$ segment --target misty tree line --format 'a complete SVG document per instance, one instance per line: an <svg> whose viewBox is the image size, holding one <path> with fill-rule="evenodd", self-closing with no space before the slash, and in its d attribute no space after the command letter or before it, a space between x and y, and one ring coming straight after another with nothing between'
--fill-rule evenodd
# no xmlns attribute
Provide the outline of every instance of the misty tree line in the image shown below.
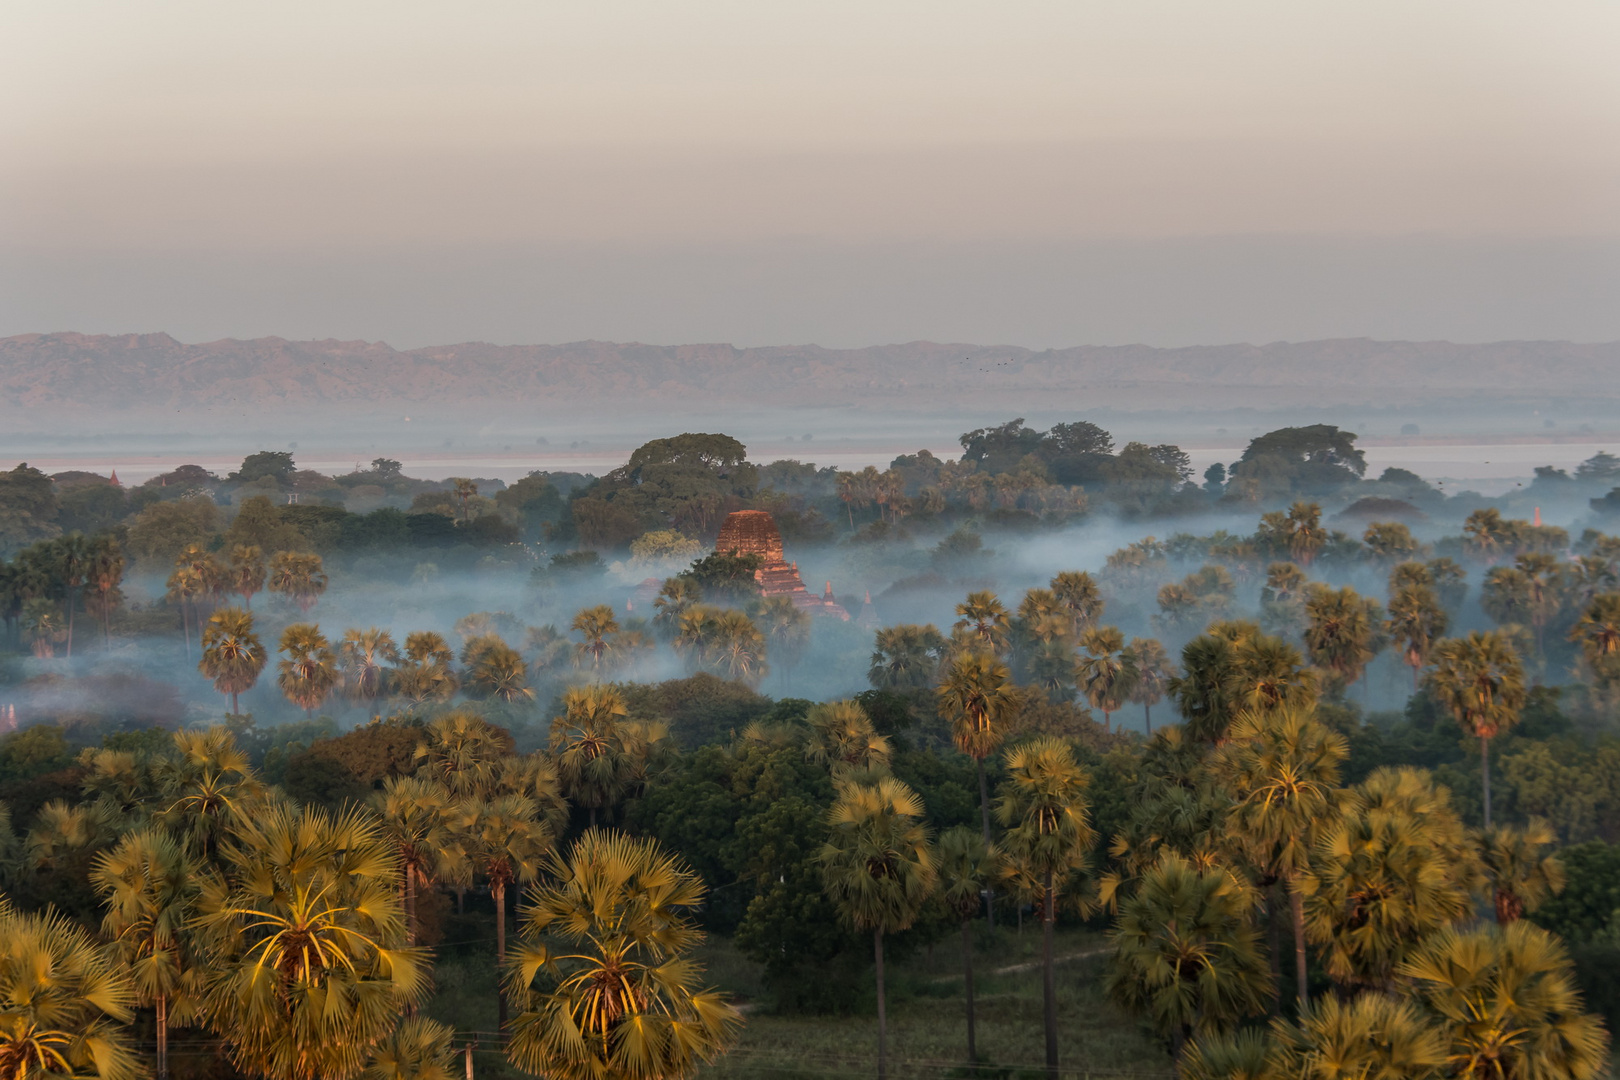
<svg viewBox="0 0 1620 1080"><path fill-rule="evenodd" d="M306 721L267 728L236 712L210 731L33 727L0 740L0 778L7 780L5 974L13 991L40 956L75 964L82 982L52 989L51 1020L6 1044L23 1055L59 1036L76 1069L117 1079L140 1069L132 1032L195 1031L247 1076L440 1076L452 1067L453 1028L431 1018L434 965L482 917L506 976L496 1024L514 1066L545 1075L683 1075L736 1040L741 1017L690 968L659 980L655 961L688 953L705 931L726 936L763 967L777 1009L846 1009L872 977L882 1025L886 965L933 941L959 936L967 973L991 921L1040 924L1046 1046L1027 1050L1056 1068L1062 1014L1051 984L1054 929L1087 924L1109 933L1106 991L1116 1007L1157 1033L1185 1076L1306 1076L1335 1059L1349 1076L1594 1076L1606 1039L1575 987L1611 1011L1599 974L1618 957L1615 691L1620 678L1619 542L1594 529L1579 538L1478 507L1456 535L1423 543L1403 521L1371 520L1357 538L1331 526L1308 499L1261 514L1254 533L1148 537L1007 599L975 584L995 562L959 522L926 556L933 572L963 586L950 627L898 622L870 634L863 693L822 703L758 694L770 664L791 664L819 628L756 592L749 558L715 551L665 580L645 622L598 603L534 628L503 612L476 612L454 627L461 649L435 630L319 629L326 568L303 535L284 546L248 530L301 529L300 508L245 495L235 522L174 550L166 600L143 612L94 607L44 539L7 564L33 566L65 614L88 612L99 634L200 634L199 678L238 695L272 669L260 624L280 625L275 686ZM1368 717L1355 694L1379 655L1412 670L1405 713ZM284 944L320 923L280 898L335 889L319 944L349 967L312 966ZM927 512L838 498L841 510L879 510L852 545L893 544ZM675 490L668 445L652 444L620 489ZM281 603L251 609L283 551L309 569ZM599 560L579 556L536 579L605 589ZM478 519L472 482L443 489L452 529ZM1153 735L1117 730L1115 713L1163 703ZM174 980L130 981L112 960L146 956ZM601 997L601 971L637 970L636 994ZM342 703L370 721L346 733L314 713ZM741 466L721 449L701 465L721 485ZM272 956L275 985L256 997L244 975ZM610 951L583 912L626 922ZM972 990L964 993L964 1058L976 1057ZM559 1052L588 1014L603 1037ZM694 674L652 684L660 653ZM117 531L86 541L124 557ZM494 913L465 909L468 892L490 900ZM351 1005L310 1012L322 994Z"/></svg>

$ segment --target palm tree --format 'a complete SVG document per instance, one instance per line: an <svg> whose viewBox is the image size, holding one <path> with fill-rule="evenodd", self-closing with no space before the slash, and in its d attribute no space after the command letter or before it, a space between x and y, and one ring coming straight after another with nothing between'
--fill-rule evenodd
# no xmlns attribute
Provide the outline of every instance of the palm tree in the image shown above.
<svg viewBox="0 0 1620 1080"><path fill-rule="evenodd" d="M1374 1077L1404 1080L1437 1080L1450 1075L1444 1039L1418 1010L1409 1003L1369 992L1347 1001L1328 996L1311 1008L1303 1009L1294 1023L1275 1019L1268 1075L1272 1077L1309 1077L1313 1080L1369 1080Z"/></svg>
<svg viewBox="0 0 1620 1080"><path fill-rule="evenodd" d="M496 908L496 952L497 970L503 970L506 962L506 896L511 885L524 885L534 880L540 871L542 862L554 846L555 837L535 801L524 795L506 794L487 800L468 800L456 810L456 832L464 844L470 867L487 881ZM499 1030L505 1031L507 1013L506 994L498 990Z"/></svg>
<svg viewBox="0 0 1620 1080"><path fill-rule="evenodd" d="M1197 1039L1186 1046L1178 1065L1178 1077L1182 1080L1277 1080L1269 1062L1270 1044L1263 1031L1247 1029L1228 1034L1215 1034Z"/></svg>
<svg viewBox="0 0 1620 1080"><path fill-rule="evenodd" d="M127 562L117 540L112 535L101 535L94 540L88 574L88 583L93 592L93 598L86 603L101 619L105 643L110 643L110 622L112 610L122 601L121 583Z"/></svg>
<svg viewBox="0 0 1620 1080"><path fill-rule="evenodd" d="M1521 625L1530 621L1532 609L1532 584L1530 576L1516 566L1500 566L1492 568L1485 573L1481 591L1481 607L1499 626Z"/></svg>
<svg viewBox="0 0 1620 1080"><path fill-rule="evenodd" d="M1424 770L1381 768L1349 793L1336 819L1325 826L1307 877L1306 939L1323 947L1326 972L1343 990L1387 991L1393 987L1395 970L1413 948L1428 935L1471 914L1470 890L1476 873L1474 853L1445 788L1437 788Z"/></svg>
<svg viewBox="0 0 1620 1080"><path fill-rule="evenodd" d="M267 577L267 568L261 548L255 545L235 544L230 551L228 577L230 591L237 593L243 598L244 607L251 608L251 597L264 588Z"/></svg>
<svg viewBox="0 0 1620 1080"><path fill-rule="evenodd" d="M865 709L855 700L844 700L813 706L807 717L810 735L806 745L806 758L812 762L827 767L836 781L853 774L869 774L887 771L891 752L890 741L877 732Z"/></svg>
<svg viewBox="0 0 1620 1080"><path fill-rule="evenodd" d="M598 812L616 804L623 795L630 781L622 728L627 722L628 708L622 694L611 686L593 684L567 689L562 696L563 714L553 719L550 732L550 747L555 760L562 791L571 802L587 808L591 827L596 825Z"/></svg>
<svg viewBox="0 0 1620 1080"><path fill-rule="evenodd" d="M1611 592L1595 596L1582 612L1569 633L1570 640L1579 644L1585 664L1600 684L1612 684L1620 679L1620 593Z"/></svg>
<svg viewBox="0 0 1620 1080"><path fill-rule="evenodd" d="M490 633L469 638L461 653L464 689L472 696L503 701L508 704L521 701L532 701L536 694L527 681L528 667L520 654L496 634Z"/></svg>
<svg viewBox="0 0 1620 1080"><path fill-rule="evenodd" d="M278 686L288 700L312 716L315 709L322 705L335 687L339 678L335 657L325 636L316 624L299 623L288 626L281 636L279 649L287 658L279 662Z"/></svg>
<svg viewBox="0 0 1620 1080"><path fill-rule="evenodd" d="M525 756L508 755L501 760L498 767L495 791L501 794L521 794L534 802L541 817L555 835L560 835L568 825L570 810L557 763L550 754L537 751ZM645 750L631 734L628 756L634 757ZM635 783L643 782L645 777L634 766L629 770ZM632 723L626 727L637 728L638 724Z"/></svg>
<svg viewBox="0 0 1620 1080"><path fill-rule="evenodd" d="M352 628L346 631L338 649L338 657L347 693L356 700L372 702L382 695L388 684L389 668L399 664L401 657L398 647L391 633L378 627L371 627L364 630Z"/></svg>
<svg viewBox="0 0 1620 1080"><path fill-rule="evenodd" d="M461 520L464 524L472 520L471 500L478 495L478 486L471 478L450 478L453 485L453 496L459 507Z"/></svg>
<svg viewBox="0 0 1620 1080"><path fill-rule="evenodd" d="M1150 736L1154 734L1151 723L1151 707L1162 700L1175 673L1166 650L1158 640L1153 638L1132 638L1127 648L1134 661L1136 676L1130 691L1129 700L1144 707L1145 732Z"/></svg>
<svg viewBox="0 0 1620 1080"><path fill-rule="evenodd" d="M654 603L655 611L652 621L654 627L665 639L673 639L678 631L681 617L688 610L702 603L702 589L695 580L677 576L665 580Z"/></svg>
<svg viewBox="0 0 1620 1080"><path fill-rule="evenodd" d="M994 593L987 591L977 591L968 594L965 600L956 606L955 613L960 617L953 627L968 633L980 648L999 655L1008 645L1011 626L1008 613Z"/></svg>
<svg viewBox="0 0 1620 1080"><path fill-rule="evenodd" d="M231 731L221 725L200 731L185 730L174 733L175 754L160 765L159 775L170 804L158 815L159 822L176 831L193 854L210 860L230 830L261 800L265 789L252 772L247 755L237 746Z"/></svg>
<svg viewBox="0 0 1620 1080"><path fill-rule="evenodd" d="M784 688L788 685L790 672L799 662L810 639L811 619L808 613L797 606L788 596L770 596L761 601L755 623L763 628L770 655L776 658L783 680Z"/></svg>
<svg viewBox="0 0 1620 1080"><path fill-rule="evenodd" d="M1072 635L1077 637L1086 630L1098 624L1105 608L1105 602L1097 583L1090 573L1079 571L1065 571L1057 574L1050 582L1050 587L1072 620Z"/></svg>
<svg viewBox="0 0 1620 1080"><path fill-rule="evenodd" d="M582 638L576 649L576 666L589 668L593 677L599 679L605 666L610 667L616 654L615 640L621 629L610 606L599 605L578 611L571 624L571 629Z"/></svg>
<svg viewBox="0 0 1620 1080"><path fill-rule="evenodd" d="M70 805L62 800L53 800L44 804L37 812L26 839L24 867L33 870L56 868L62 860L72 854L104 843L109 839L114 821L104 808L95 804Z"/></svg>
<svg viewBox="0 0 1620 1080"><path fill-rule="evenodd" d="M137 993L132 980L111 951L97 945L86 931L55 911L29 915L17 912L0 896L0 1001L5 1002L0 1028L0 1079L19 1080L50 1076L94 1076L101 1080L137 1080L144 1072L123 1026L131 1020Z"/></svg>
<svg viewBox="0 0 1620 1080"><path fill-rule="evenodd" d="M1075 665L1075 679L1092 707L1104 711L1106 732L1111 730L1111 714L1122 706L1133 689L1137 674L1134 654L1126 650L1123 633L1115 627L1099 627L1086 633L1080 642L1086 654Z"/></svg>
<svg viewBox="0 0 1620 1080"><path fill-rule="evenodd" d="M1065 630L1065 636L1038 643L1026 662L1029 684L1045 692L1046 699L1054 704L1072 701L1074 697L1077 661L1073 649L1066 636L1067 619L1061 623ZM1042 627L1055 620L1043 620Z"/></svg>
<svg viewBox="0 0 1620 1080"><path fill-rule="evenodd" d="M1302 569L1292 562L1273 562L1267 567L1266 582L1261 592L1262 625L1269 631L1291 637L1301 631L1304 625L1304 594L1310 582Z"/></svg>
<svg viewBox="0 0 1620 1080"><path fill-rule="evenodd" d="M202 636L202 649L199 670L212 681L219 692L230 695L232 714L239 714L238 695L252 688L267 663L268 653L254 631L253 615L243 609L228 607L216 611L209 619Z"/></svg>
<svg viewBox="0 0 1620 1080"><path fill-rule="evenodd" d="M1114 868L1103 873L1097 883L1097 900L1111 911L1117 912L1120 899L1167 853L1176 853L1201 872L1227 863L1222 851L1229 800L1221 786L1210 782L1203 748L1187 738L1182 728L1174 725L1157 733L1144 750L1136 782L1128 790L1129 813L1120 831L1110 840L1109 855Z"/></svg>
<svg viewBox="0 0 1620 1080"><path fill-rule="evenodd" d="M845 502L851 531L853 531L853 505L860 497L859 489L860 485L857 474L850 472L838 471L836 481L837 494L840 500Z"/></svg>
<svg viewBox="0 0 1620 1080"><path fill-rule="evenodd" d="M1256 624L1244 622L1212 623L1206 633L1191 641L1182 651L1183 674L1169 679L1169 689L1192 737L1201 742L1218 744L1226 740L1234 715L1245 709L1273 709L1289 704L1314 707L1318 696L1315 674L1305 667L1298 651L1280 639L1263 633Z"/></svg>
<svg viewBox="0 0 1620 1080"><path fill-rule="evenodd" d="M1146 1017L1161 1034L1169 1038L1178 1058L1188 1038L1226 1032L1245 1017L1260 1014L1275 992L1258 933L1250 918L1256 895L1226 867L1199 868L1174 852L1165 854L1143 876L1134 894L1124 904L1109 937L1115 950L1107 981L1107 993L1124 1009Z"/></svg>
<svg viewBox="0 0 1620 1080"><path fill-rule="evenodd" d="M975 831L966 826L956 826L941 833L936 846L936 856L940 896L946 907L959 918L964 971L967 1033L967 1062L977 1064L975 1007L971 927L972 918L983 908L985 892L995 868L995 854Z"/></svg>
<svg viewBox="0 0 1620 1080"><path fill-rule="evenodd" d="M429 777L445 785L457 799L484 799L493 792L500 778L502 762L515 748L510 733L469 712L457 710L439 717L427 725L413 755L416 775Z"/></svg>
<svg viewBox="0 0 1620 1080"><path fill-rule="evenodd" d="M510 1027L507 1057L517 1068L556 1080L598 1080L619 1076L653 1080L691 1080L701 1063L712 1062L733 1044L743 1021L740 1012L715 991L698 989L702 968L688 955L704 938L687 914L701 905L705 890L700 877L652 841L591 829L581 836L564 858L553 855L543 884L530 889L520 916L521 939L506 973L506 994L521 1006Z"/></svg>
<svg viewBox="0 0 1620 1080"><path fill-rule="evenodd" d="M1465 732L1480 739L1483 792L1484 826L1491 828L1491 795L1489 753L1489 739L1517 723L1525 698L1523 671L1515 651L1501 631L1471 633L1463 639L1444 639L1435 645L1435 667L1430 676L1430 684L1438 700L1448 709Z"/></svg>
<svg viewBox="0 0 1620 1080"><path fill-rule="evenodd" d="M1082 868L1094 838L1084 794L1090 778L1075 760L1071 746L1062 740L1044 737L1017 747L1008 753L1008 776L997 803L997 818L1008 831L1002 846L1004 853L1025 866L1039 882L1043 930L1043 990L1047 1074L1055 1079L1058 1068L1057 1024L1053 934L1059 893Z"/></svg>
<svg viewBox="0 0 1620 1080"><path fill-rule="evenodd" d="M1555 556L1541 551L1520 554L1515 561L1516 568L1524 575L1530 623L1535 633L1537 656L1544 656L1544 634L1546 626L1557 618L1563 610L1568 587L1564 568Z"/></svg>
<svg viewBox="0 0 1620 1080"><path fill-rule="evenodd" d="M1302 502L1293 503L1287 513L1286 522L1288 550L1291 556L1305 568L1309 568L1317 554L1328 538L1326 530L1321 527L1320 520L1321 511L1319 504Z"/></svg>
<svg viewBox="0 0 1620 1080"><path fill-rule="evenodd" d="M751 686L756 685L769 671L765 636L745 613L730 608L716 613L711 628L711 666L718 672L730 679L743 682Z"/></svg>
<svg viewBox="0 0 1620 1080"><path fill-rule="evenodd" d="M1551 851L1558 838L1547 821L1536 818L1523 827L1500 826L1475 834L1475 845L1483 875L1498 924L1504 926L1532 913L1545 901L1561 892L1566 880L1562 864Z"/></svg>
<svg viewBox="0 0 1620 1080"><path fill-rule="evenodd" d="M949 664L937 692L942 713L951 720L955 746L975 761L979 780L983 840L988 847L990 841L990 801L984 761L999 748L1018 707L1018 695L1011 684L1007 666L990 653L966 652L956 656Z"/></svg>
<svg viewBox="0 0 1620 1080"><path fill-rule="evenodd" d="M1363 533L1363 541L1371 557L1386 566L1417 557L1423 552L1423 546L1412 535L1409 526L1400 522L1371 522Z"/></svg>
<svg viewBox="0 0 1620 1080"><path fill-rule="evenodd" d="M947 648L945 639L933 625L901 624L876 630L868 675L868 679L875 688L922 688L932 685Z"/></svg>
<svg viewBox="0 0 1620 1080"><path fill-rule="evenodd" d="M406 919L406 944L415 945L419 933L417 910L417 889L439 878L460 876L466 854L455 842L448 819L454 804L449 788L431 777L391 776L385 779L383 789L372 796L372 804L379 817L383 835L397 853L401 867L402 908Z"/></svg>
<svg viewBox="0 0 1620 1080"><path fill-rule="evenodd" d="M883 935L909 929L936 885L937 872L921 799L908 786L890 776L871 784L851 783L843 787L828 816L832 834L820 854L824 891L856 930L872 932L876 977L878 1018L878 1078L887 1076L887 1033Z"/></svg>
<svg viewBox="0 0 1620 1080"><path fill-rule="evenodd" d="M196 615L197 603L207 595L205 580L196 570L188 566L177 566L166 582L168 600L176 605L180 612L188 657L192 622Z"/></svg>
<svg viewBox="0 0 1620 1080"><path fill-rule="evenodd" d="M1404 660L1412 669L1414 692L1419 686L1421 669L1427 665L1434 642L1445 633L1449 620L1432 588L1426 585L1408 585L1395 592L1390 599L1386 629L1390 637L1400 646Z"/></svg>
<svg viewBox="0 0 1620 1080"><path fill-rule="evenodd" d="M74 615L80 595L89 578L95 555L92 544L80 533L75 532L59 538L53 544L55 571L63 588L67 618L66 655L71 658L73 649Z"/></svg>
<svg viewBox="0 0 1620 1080"><path fill-rule="evenodd" d="M1265 876L1282 882L1290 898L1295 944L1297 995L1301 1007L1308 1002L1304 902L1304 888L1314 845L1337 808L1339 767L1349 753L1345 739L1315 720L1315 708L1289 704L1273 710L1248 709L1235 719L1218 765L1234 801L1228 820L1236 841L1253 867Z"/></svg>
<svg viewBox="0 0 1620 1080"><path fill-rule="evenodd" d="M238 821L233 838L221 847L222 866L204 876L195 924L210 968L206 1016L240 1070L292 1080L347 1080L359 1074L396 1025L400 1011L418 1003L428 988L425 954L405 944L405 921L398 897L401 869L397 856L370 814L355 809L333 817L325 811L279 804Z"/></svg>
<svg viewBox="0 0 1620 1080"><path fill-rule="evenodd" d="M1330 673L1333 681L1342 688L1358 680L1376 651L1377 627L1383 613L1348 587L1337 590L1315 583L1306 590L1305 611L1308 622L1303 636L1311 660L1319 668Z"/></svg>
<svg viewBox="0 0 1620 1080"><path fill-rule="evenodd" d="M454 654L446 640L439 634L429 631L417 631L407 635L405 647L405 662L395 670L392 684L399 695L417 704L422 704L428 701L446 701L453 697L460 684L452 666Z"/></svg>
<svg viewBox="0 0 1620 1080"><path fill-rule="evenodd" d="M108 907L101 927L124 969L131 974L140 1003L155 1006L157 1039L156 1063L158 1080L168 1077L168 1031L172 1019L184 1020L193 1012L202 977L193 955L188 927L198 893L199 865L189 852L169 834L156 828L126 834L112 851L98 854L88 879Z"/></svg>
<svg viewBox="0 0 1620 1080"><path fill-rule="evenodd" d="M217 604L221 601L228 590L228 580L227 569L218 556L198 544L192 544L185 547L176 558L175 566L188 568L195 572L202 585L201 599Z"/></svg>
<svg viewBox="0 0 1620 1080"><path fill-rule="evenodd" d="M269 590L282 595L306 612L311 609L327 588L328 582L321 558L318 554L283 551L272 556L269 568Z"/></svg>
<svg viewBox="0 0 1620 1080"><path fill-rule="evenodd" d="M1447 928L1432 936L1399 971L1410 984L1410 996L1442 1036L1447 1076L1470 1080L1494 1080L1505 1077L1538 1077L1583 1080L1600 1076L1607 1056L1607 1037L1600 1019L1584 1012L1568 955L1556 936L1522 919L1503 927L1487 924L1466 930Z"/></svg>
<svg viewBox="0 0 1620 1080"><path fill-rule="evenodd" d="M712 662L715 649L717 625L720 609L704 605L693 605L681 612L677 618L671 644L674 651L683 658L689 670L694 672L708 666Z"/></svg>
<svg viewBox="0 0 1620 1080"><path fill-rule="evenodd" d="M455 1031L448 1026L420 1015L405 1018L389 1037L374 1050L371 1060L363 1074L363 1080L452 1080L453 1050L451 1044Z"/></svg>

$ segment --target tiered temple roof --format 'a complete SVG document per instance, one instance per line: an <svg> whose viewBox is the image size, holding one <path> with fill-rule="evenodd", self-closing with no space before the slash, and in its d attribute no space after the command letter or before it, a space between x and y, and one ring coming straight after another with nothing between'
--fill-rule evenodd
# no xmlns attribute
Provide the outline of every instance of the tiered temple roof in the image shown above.
<svg viewBox="0 0 1620 1080"><path fill-rule="evenodd" d="M764 596L788 596L797 607L814 615L823 615L849 620L849 612L833 598L830 581L821 597L808 593L800 577L796 563L786 562L782 538L771 514L765 511L747 510L731 513L722 525L714 549L720 553L759 556L762 564L755 574Z"/></svg>

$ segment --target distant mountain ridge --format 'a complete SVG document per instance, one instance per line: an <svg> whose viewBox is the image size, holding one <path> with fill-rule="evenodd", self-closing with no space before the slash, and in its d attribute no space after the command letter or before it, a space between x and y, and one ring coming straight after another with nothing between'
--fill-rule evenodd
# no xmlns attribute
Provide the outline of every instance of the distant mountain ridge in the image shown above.
<svg viewBox="0 0 1620 1080"><path fill-rule="evenodd" d="M1262 392L1270 402L1343 403L1422 399L1620 396L1620 344L1385 342L1362 339L1202 347L1089 346L1044 350L919 342L845 350L808 346L736 347L718 344L666 346L596 342L514 346L471 343L402 350L377 342L267 338L187 344L161 333L117 336L52 333L0 338L0 406L9 410L66 409L314 408L368 404L517 406L525 402L679 401L747 405L837 405L901 407L968 398L982 402L1030 400L1052 408L1081 404L1126 407L1236 406Z"/></svg>

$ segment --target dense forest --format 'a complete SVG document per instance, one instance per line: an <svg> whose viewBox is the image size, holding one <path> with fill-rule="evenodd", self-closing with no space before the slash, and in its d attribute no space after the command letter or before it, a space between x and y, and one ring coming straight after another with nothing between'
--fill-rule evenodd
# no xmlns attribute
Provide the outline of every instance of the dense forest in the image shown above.
<svg viewBox="0 0 1620 1080"><path fill-rule="evenodd" d="M1036 431L1020 420L963 434L958 459L921 451L858 472L749 459L742 443L717 433L651 440L608 474L419 480L385 457L338 477L298 468L292 451L259 451L225 477L189 464L132 488L90 472L0 471L0 1080L50 1076L444 1080L454 1071L571 1078L761 1075L1577 1078L1610 1076L1609 1030L1620 1015L1620 458L1601 453L1569 472L1544 466L1504 496L1447 490L1401 468L1370 478L1354 434L1324 425L1273 430L1197 477L1178 446L1125 443L1085 420ZM730 514L768 511L792 566L719 543Z"/></svg>

